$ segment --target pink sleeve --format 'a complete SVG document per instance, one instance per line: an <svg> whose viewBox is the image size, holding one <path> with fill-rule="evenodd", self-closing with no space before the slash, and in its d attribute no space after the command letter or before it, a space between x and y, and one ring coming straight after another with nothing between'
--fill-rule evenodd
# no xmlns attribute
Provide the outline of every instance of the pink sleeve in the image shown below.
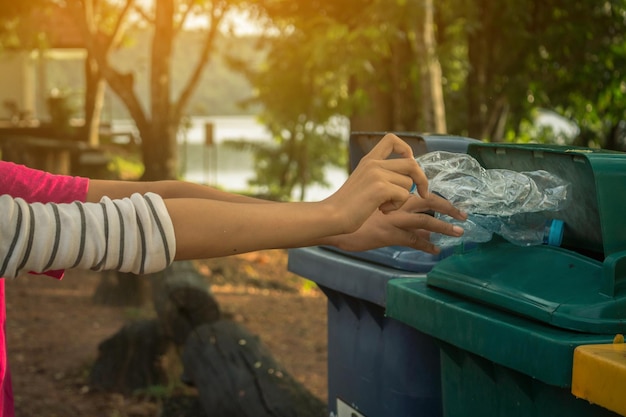
<svg viewBox="0 0 626 417"><path fill-rule="evenodd" d="M87 178L53 174L5 161L0 161L0 195L4 194L8 194L16 198L21 198L28 202L38 202L69 203L77 200L85 202L89 183ZM45 274L58 278L63 277L63 271L50 271Z"/></svg>
<svg viewBox="0 0 626 417"><path fill-rule="evenodd" d="M85 201L89 182L87 178L62 175L56 175L8 162L4 161L0 161L0 194L8 194L15 197L23 198L26 202L43 202L66 203L78 200Z"/></svg>

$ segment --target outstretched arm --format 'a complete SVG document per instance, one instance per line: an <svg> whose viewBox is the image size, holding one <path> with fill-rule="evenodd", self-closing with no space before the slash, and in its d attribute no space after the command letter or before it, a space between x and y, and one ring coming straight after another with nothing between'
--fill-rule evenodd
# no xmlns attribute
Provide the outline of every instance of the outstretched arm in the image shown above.
<svg viewBox="0 0 626 417"><path fill-rule="evenodd" d="M349 250L363 250L392 245L407 246L435 254L440 250L429 242L428 237L431 231L459 237L462 231L425 213L435 211L448 215L459 220L464 220L466 216L446 201L436 196L427 195L427 180L413 159L411 148L394 134L387 134L373 151L365 156L355 171L338 193L326 202L337 206L331 215L338 216L345 210L351 213L342 223L349 229L348 223L361 223L360 227L352 233L341 231L337 234L314 238L308 241L299 241L300 245L307 246L324 244L336 246ZM278 203L225 192L207 186L181 181L164 181L142 182L91 180L86 201L96 202L105 196L115 199L127 197L134 193L154 192L166 199L187 198L212 200L215 205L234 216L244 210L242 217L256 217L253 207L225 206L217 203L260 204L270 204L274 209L286 203ZM366 219L356 217L346 204L359 198L377 198L394 189L400 195L382 203L379 210L374 208ZM410 196L407 191L414 181L422 197ZM199 215L205 215L215 219L209 203ZM392 152L405 157L401 160L385 161ZM245 229L244 236L258 234L255 230ZM247 245L237 245L241 251ZM268 208L272 214L278 212ZM384 188L380 192L377 187Z"/></svg>
<svg viewBox="0 0 626 417"><path fill-rule="evenodd" d="M367 245L397 238L397 245L405 240L414 241L419 234L393 231L376 235L376 225L395 224L401 229L406 229L405 221L415 207L435 209L445 206L444 202L424 192L425 177L410 153L410 147L395 137L387 137L368 155L340 189L329 198L317 203L245 204L201 198L172 198L164 200L155 193L136 194L122 200L103 199L98 203L46 204L35 203L30 205L7 195L0 197L0 203L4 216L0 225L0 272L13 277L23 270L41 271L65 268L114 269L128 272L147 273L162 269L174 259L208 258L264 249L301 247L318 241L339 244L368 237ZM422 194L418 197L411 195L408 190L415 183ZM436 220L423 218L423 226L431 222L431 229L440 228ZM386 159L391 152L409 156L397 159Z"/></svg>

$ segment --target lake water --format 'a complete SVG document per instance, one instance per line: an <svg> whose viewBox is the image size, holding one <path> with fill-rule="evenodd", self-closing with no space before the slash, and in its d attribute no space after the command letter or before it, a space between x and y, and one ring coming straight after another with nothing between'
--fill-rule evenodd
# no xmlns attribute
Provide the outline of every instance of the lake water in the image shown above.
<svg viewBox="0 0 626 417"><path fill-rule="evenodd" d="M236 150L223 144L226 140L271 141L271 135L262 124L258 122L254 116L218 116L214 117L195 117L191 119L189 128L179 134L179 166L182 178L189 181L219 187L229 191L238 192L250 191L257 192L248 185L248 181L254 177L253 156L249 151ZM328 188L314 186L308 187L305 200L310 201L317 201L327 197L336 190L347 178L346 169L330 167L326 171L327 181L332 185ZM213 143L210 147L205 144L206 132L206 124L212 124ZM115 121L113 129L129 129L133 123L129 121ZM348 131L344 128L345 137L347 146Z"/></svg>

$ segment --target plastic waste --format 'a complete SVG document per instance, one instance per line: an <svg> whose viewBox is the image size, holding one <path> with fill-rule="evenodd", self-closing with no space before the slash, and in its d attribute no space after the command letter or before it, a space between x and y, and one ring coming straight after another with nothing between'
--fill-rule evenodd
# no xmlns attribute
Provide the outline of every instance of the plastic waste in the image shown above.
<svg viewBox="0 0 626 417"><path fill-rule="evenodd" d="M480 165L476 159L466 154L438 151L425 154L416 158L429 180L430 192L436 193L447 199L456 207L468 213L468 221L460 222L450 217L437 214L439 218L462 227L466 231L462 237L456 238L435 233L431 233L431 242L441 247L447 247L466 242L486 242L492 239L494 233L517 245L524 246L543 244L559 246L562 240L564 225L563 221L555 218L558 211L566 207L570 203L571 184L550 172L543 170L520 172L504 169L486 169Z"/></svg>
<svg viewBox="0 0 626 417"><path fill-rule="evenodd" d="M501 217L493 215L470 214L464 223L447 216L440 216L441 219L453 224L457 224L464 229L464 233L460 238L437 233L431 233L431 242L440 247L456 246L462 243L480 243L489 241L493 238L493 234L498 234L510 242L519 246L528 246L544 244L554 246L560 246L562 242L564 226L563 220L547 218L542 213L524 213L516 215Z"/></svg>

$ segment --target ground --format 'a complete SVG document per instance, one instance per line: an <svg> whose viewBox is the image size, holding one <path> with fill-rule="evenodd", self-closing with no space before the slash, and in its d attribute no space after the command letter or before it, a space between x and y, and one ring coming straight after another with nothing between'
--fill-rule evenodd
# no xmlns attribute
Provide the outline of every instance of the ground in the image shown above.
<svg viewBox="0 0 626 417"><path fill-rule="evenodd" d="M98 344L113 334L132 319L153 314L149 305L141 308L115 307L94 304L92 297L100 277L98 273L71 271L60 281L42 276L28 275L6 282L8 348L18 417L155 417L160 414L159 396L136 395L128 397L91 391L88 384L89 369L97 355ZM260 338L268 347L280 364L315 395L326 402L327 355L326 340L326 298L315 285L287 272L287 252L275 250L196 262L199 271L204 274L223 311Z"/></svg>

